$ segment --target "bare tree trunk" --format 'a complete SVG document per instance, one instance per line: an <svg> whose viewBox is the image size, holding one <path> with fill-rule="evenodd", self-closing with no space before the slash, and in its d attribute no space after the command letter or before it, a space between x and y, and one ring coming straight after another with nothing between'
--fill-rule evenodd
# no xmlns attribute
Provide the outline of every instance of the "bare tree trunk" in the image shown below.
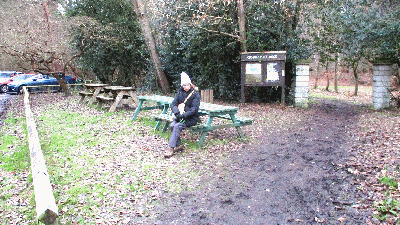
<svg viewBox="0 0 400 225"><path fill-rule="evenodd" d="M238 9L238 13L239 27L240 35L239 39L241 46L241 51L243 52L247 52L246 36L245 19L244 4L244 0L238 0L237 3Z"/></svg>
<svg viewBox="0 0 400 225"><path fill-rule="evenodd" d="M327 82L325 90L328 91L329 91L330 82L328 68L329 62L327 62L326 65L326 78Z"/></svg>
<svg viewBox="0 0 400 225"><path fill-rule="evenodd" d="M353 72L355 80L355 89L354 96L357 96L358 95L359 79L357 70L358 66L358 64L357 63L353 63L352 68L353 68Z"/></svg>
<svg viewBox="0 0 400 225"><path fill-rule="evenodd" d="M57 80L60 85L62 92L64 92L65 96L69 96L70 94L68 87L66 83L65 77L65 73L61 73L61 77L57 74L60 74L57 72L53 72L55 73L52 73ZM48 7L47 0L43 0L43 7L44 15L47 26L47 30L49 37L52 37L53 35L51 31L50 16L51 16ZM52 54L51 58L54 58L54 54ZM43 44L47 45L47 41ZM53 61L53 59L49 59L52 61ZM55 67L51 68L54 69L54 68ZM50 70L51 72L51 69Z"/></svg>
<svg viewBox="0 0 400 225"><path fill-rule="evenodd" d="M319 64L318 62L317 67L315 75L315 78L314 89L317 89L318 87L319 72Z"/></svg>
<svg viewBox="0 0 400 225"><path fill-rule="evenodd" d="M47 26L47 32L50 38L53 35L51 31L50 16L51 16L48 8L48 4L47 0L43 0L42 2L44 14L45 21ZM60 74L57 72L53 72L55 73L52 73L57 80L60 85L62 92L64 92L66 96L69 96L70 94L68 90L68 87L65 80L65 74L62 74L61 77L57 74ZM46 42L43 44L47 45L48 43ZM52 70L49 67L50 71ZM53 54L52 57L53 59ZM52 60L51 58L50 60ZM53 67L52 69L54 69Z"/></svg>
<svg viewBox="0 0 400 225"><path fill-rule="evenodd" d="M171 91L170 90L166 76L162 68L162 63L160 59L158 51L156 47L155 41L151 30L149 20L146 13L146 9L145 5L140 1L142 0L131 0L131 2L138 17L144 36L146 40L146 43L149 49L151 58L158 78L160 82L161 87L164 93L167 94Z"/></svg>
<svg viewBox="0 0 400 225"><path fill-rule="evenodd" d="M335 71L334 78L334 87L335 93L338 93L338 55L336 52L335 59L335 67L334 71L335 69L334 73Z"/></svg>
<svg viewBox="0 0 400 225"><path fill-rule="evenodd" d="M44 15L47 26L48 32L50 35L50 24L49 20L50 16L50 11L49 13L48 7L47 0L43 0L43 3Z"/></svg>
<svg viewBox="0 0 400 225"><path fill-rule="evenodd" d="M397 65L397 67L394 71L393 75L395 76L395 83L396 87L399 86L400 86L400 65Z"/></svg>

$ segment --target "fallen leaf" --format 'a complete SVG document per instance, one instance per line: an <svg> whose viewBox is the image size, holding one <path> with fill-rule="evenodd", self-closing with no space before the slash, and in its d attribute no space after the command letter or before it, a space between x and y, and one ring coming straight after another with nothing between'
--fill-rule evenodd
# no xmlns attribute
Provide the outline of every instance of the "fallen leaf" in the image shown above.
<svg viewBox="0 0 400 225"><path fill-rule="evenodd" d="M337 219L342 223L343 223L348 219L345 217L341 217Z"/></svg>

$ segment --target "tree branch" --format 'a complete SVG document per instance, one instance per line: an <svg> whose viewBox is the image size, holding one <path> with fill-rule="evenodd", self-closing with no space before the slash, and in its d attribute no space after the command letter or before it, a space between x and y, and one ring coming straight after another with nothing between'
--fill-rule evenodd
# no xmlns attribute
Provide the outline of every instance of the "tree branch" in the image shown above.
<svg viewBox="0 0 400 225"><path fill-rule="evenodd" d="M198 28L202 30L204 30L211 33L216 33L229 36L237 39L240 40L240 39L239 35L236 35L224 32L219 31L211 30L198 26L195 26Z"/></svg>

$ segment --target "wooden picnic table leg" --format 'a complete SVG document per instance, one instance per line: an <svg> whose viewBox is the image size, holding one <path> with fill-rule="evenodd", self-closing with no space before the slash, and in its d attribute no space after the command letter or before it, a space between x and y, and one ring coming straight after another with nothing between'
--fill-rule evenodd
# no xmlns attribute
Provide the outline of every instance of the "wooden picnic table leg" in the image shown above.
<svg viewBox="0 0 400 225"><path fill-rule="evenodd" d="M117 109L116 108L122 99L125 93L125 91L120 91L115 99L114 103L111 106L109 110L109 112L113 112Z"/></svg>
<svg viewBox="0 0 400 225"><path fill-rule="evenodd" d="M78 102L81 103L84 101L85 97L86 96L82 94L81 97L80 101Z"/></svg>
<svg viewBox="0 0 400 225"><path fill-rule="evenodd" d="M201 146L204 141L206 136L208 132L207 130L203 131L202 132L202 133L198 143L198 146ZM209 127L210 127L214 117L213 116L209 116L209 117L206 123L206 128Z"/></svg>
<svg viewBox="0 0 400 225"><path fill-rule="evenodd" d="M168 110L169 106L164 104L162 114L166 114L167 110ZM159 126L160 126L162 121L160 121L162 120L158 121L156 125L155 130L158 130Z"/></svg>
<svg viewBox="0 0 400 225"><path fill-rule="evenodd" d="M142 100L139 100L139 103L136 109L131 121L135 120L141 109L142 105L144 101L144 99L140 99Z"/></svg>
<svg viewBox="0 0 400 225"><path fill-rule="evenodd" d="M243 139L244 136L241 130L240 126L235 126L235 127L237 130L240 138ZM231 119L233 123L237 123L237 121L235 115L236 114L230 114Z"/></svg>
<svg viewBox="0 0 400 225"><path fill-rule="evenodd" d="M93 104L96 99L97 96L100 92L102 88L103 87L96 87L92 97L89 101L89 104Z"/></svg>
<svg viewBox="0 0 400 225"><path fill-rule="evenodd" d="M131 91L128 91L129 96L130 96L136 105L138 105L138 102L136 94L135 95L134 91L130 90Z"/></svg>
<svg viewBox="0 0 400 225"><path fill-rule="evenodd" d="M103 101L99 99L95 102L97 103L97 107L100 109L102 109L103 103Z"/></svg>

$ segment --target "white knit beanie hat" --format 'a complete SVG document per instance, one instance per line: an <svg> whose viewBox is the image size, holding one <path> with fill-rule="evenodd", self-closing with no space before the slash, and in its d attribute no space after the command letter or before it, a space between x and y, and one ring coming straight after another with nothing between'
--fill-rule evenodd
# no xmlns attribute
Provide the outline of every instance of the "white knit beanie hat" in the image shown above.
<svg viewBox="0 0 400 225"><path fill-rule="evenodd" d="M183 84L187 84L190 83L191 85L191 80L188 75L187 73L183 72L181 74L181 86L185 85Z"/></svg>

